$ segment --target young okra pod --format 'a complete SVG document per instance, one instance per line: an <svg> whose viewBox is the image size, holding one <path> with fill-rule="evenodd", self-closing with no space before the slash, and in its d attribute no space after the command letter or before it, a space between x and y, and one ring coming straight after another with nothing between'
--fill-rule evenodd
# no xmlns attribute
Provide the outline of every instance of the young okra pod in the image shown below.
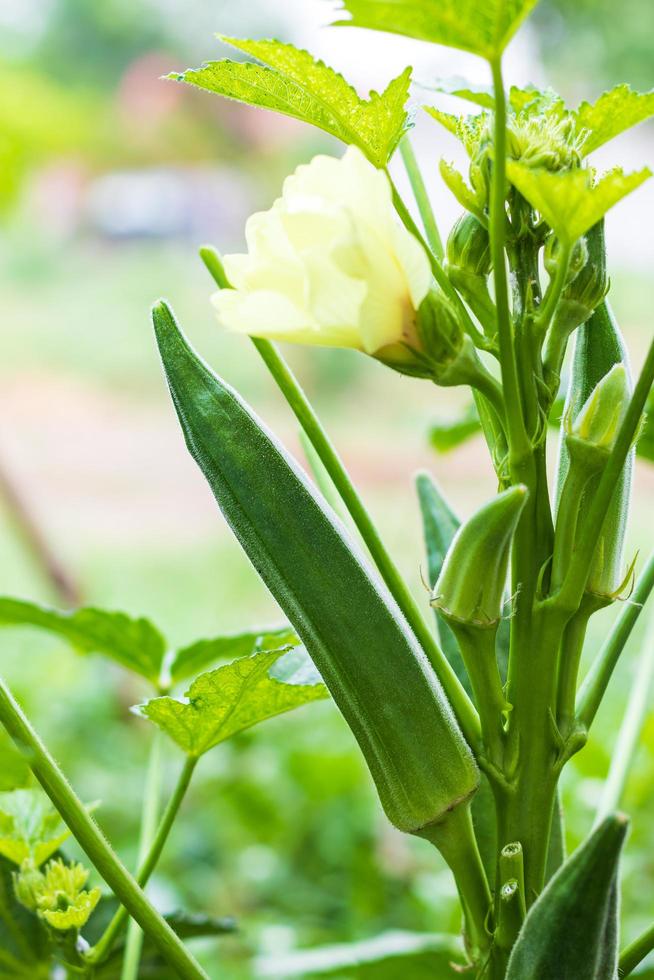
<svg viewBox="0 0 654 980"><path fill-rule="evenodd" d="M511 541L526 500L527 488L518 484L502 492L481 508L459 528L452 542L439 577L434 587L432 602L451 624L461 624L482 629L497 628L501 617L508 567Z"/></svg>
<svg viewBox="0 0 654 980"><path fill-rule="evenodd" d="M170 390L190 452L202 470L228 522L244 550L303 641L364 754L384 808L391 822L404 832L423 833L427 827L448 823L456 809L466 809L480 779L476 764L434 672L391 597L371 573L339 523L289 455L237 395L200 360L185 341L168 307L159 303L153 313L157 338Z"/></svg>
<svg viewBox="0 0 654 980"><path fill-rule="evenodd" d="M502 617L511 543L527 497L527 488L518 484L501 493L481 508L459 529L452 542L433 592L432 603L446 620L457 639L479 710L484 742L492 760L499 765L502 757L504 723L509 707L505 699L497 660L496 635Z"/></svg>
<svg viewBox="0 0 654 980"><path fill-rule="evenodd" d="M584 501L590 499L609 453L631 393L631 380L626 349L618 326L608 304L604 302L577 332L570 384L566 401L565 417L569 420L570 433L562 433L557 481L559 499L557 509L557 536L572 523L576 527L576 514L583 512ZM623 558L624 539L630 501L633 461L633 450L626 461L614 491L610 506L600 532L587 583L587 591L599 596L613 597L624 579ZM569 539L565 546L569 552L571 544ZM573 540L573 536L566 532L567 538ZM558 551L563 546L559 540Z"/></svg>

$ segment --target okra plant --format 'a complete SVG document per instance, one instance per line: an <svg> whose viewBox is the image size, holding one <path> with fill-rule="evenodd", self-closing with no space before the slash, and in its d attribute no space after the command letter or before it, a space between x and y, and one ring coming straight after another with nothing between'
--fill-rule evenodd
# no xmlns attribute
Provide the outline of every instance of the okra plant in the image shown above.
<svg viewBox="0 0 654 980"><path fill-rule="evenodd" d="M128 980L151 948L176 976L205 975L182 943L185 921L165 921L143 894L200 756L238 730L330 694L361 748L386 816L397 829L436 846L453 874L461 904L462 941L441 936L430 975L517 980L609 980L632 973L654 947L654 925L638 939L619 937L620 861L628 824L619 807L628 761L642 719L654 660L654 644L645 645L628 714L594 827L582 845L567 858L559 781L563 768L583 747L627 640L654 586L654 555L645 561L624 552L634 456L653 456L645 411L654 378L654 340L634 384L622 335L610 305L603 216L651 173L596 172L588 156L618 135L654 114L654 93L637 93L624 84L572 109L552 89L505 87L502 53L537 0L343 0L341 25L391 32L434 44L469 52L488 62L490 86L433 84L428 106L408 108L411 68L365 100L340 75L304 51L278 41L223 38L240 54L172 77L212 93L299 118L347 144L342 155L319 155L289 176L272 208L248 219L246 253L223 256L210 246L200 252L217 288L212 300L222 328L250 337L301 426L313 481L238 394L192 350L166 302L156 303L152 315L164 372L188 449L205 476L230 527L291 625L276 631L199 642L172 654L153 624L90 608L66 614L10 598L0 601L1 623L31 625L62 635L83 652L102 652L152 682L154 697L136 709L177 743L186 757L178 785L158 824L146 810L137 881L123 868L6 687L0 688L0 716L62 819L27 789L0 800L0 843L7 893L20 914L0 965L21 963L22 920L28 915L35 938L28 944L37 964L49 956L70 974L107 977L118 959ZM359 350L416 383L469 387L474 404L456 433L434 433L434 444L450 444L481 430L497 480L497 495L462 523L427 473L416 480L427 555L429 594L416 598L398 570L324 428L274 341ZM441 159L441 177L464 210L444 242L409 138L415 114L422 111L466 149L468 174ZM435 940L427 935L391 952L383 942L331 953L296 969L272 966L268 976L355 975L392 958L397 975L417 976ZM70 831L114 894L114 917L93 942L87 938L95 910L112 900L87 885L88 870L61 855ZM601 609L622 601L613 627L582 678L580 668L589 619ZM390 174L396 151L406 167L420 218L419 226ZM439 92L457 96L472 108L460 116L438 107ZM195 676L185 700L174 696L177 684ZM553 471L546 449L555 438L558 461ZM205 930L216 934L230 926L212 921Z"/></svg>
<svg viewBox="0 0 654 980"><path fill-rule="evenodd" d="M249 60L214 61L172 77L221 96L294 116L325 130L348 145L342 156L318 156L291 174L270 210L252 215L245 229L247 252L223 257L208 247L201 254L219 289L212 299L222 327L251 337L288 401L322 467L317 490L239 396L193 353L165 302L154 307L154 325L168 383L189 449L247 555L297 631L359 743L389 820L401 830L425 838L438 848L454 874L462 906L466 966L478 977L615 977L618 969L618 862L626 827L616 796L588 841L566 862L558 786L562 768L583 746L620 652L654 582L652 558L634 586L635 562L623 553L634 454L654 373L653 344L634 387L622 336L610 307L604 226L605 213L650 176L650 171L597 173L588 159L596 149L654 113L654 96L622 85L572 109L551 89L504 87L502 54L535 0L458 4L428 0L343 0L343 26L381 30L474 53L488 62L492 86L432 86L473 104L471 111L457 117L430 103L427 113L465 147L470 165L466 175L442 159L439 172L464 211L443 244L410 139L409 69L364 101L339 74L304 51L277 41L222 38ZM428 476L419 477L436 633L402 580L321 424L273 341L353 348L422 383L470 387L497 480L498 495L462 525ZM580 686L580 663L589 618L619 599L626 600L616 625ZM388 164L399 147L423 222L420 229L393 181ZM365 558L324 499L336 490L367 550ZM555 404L562 395L556 473L548 472L547 446ZM628 972L649 947L646 940L623 954L622 973Z"/></svg>

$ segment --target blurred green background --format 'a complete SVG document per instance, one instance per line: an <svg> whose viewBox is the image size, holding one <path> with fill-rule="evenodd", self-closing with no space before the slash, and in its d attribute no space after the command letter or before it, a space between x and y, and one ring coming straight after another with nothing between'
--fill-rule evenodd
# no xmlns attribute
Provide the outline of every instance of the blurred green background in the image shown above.
<svg viewBox="0 0 654 980"><path fill-rule="evenodd" d="M293 123L189 91L158 76L221 55L212 33L282 37L306 45L368 87L385 85L394 64L415 59L421 77L480 72L475 60L402 41L390 53L389 38L319 29L331 12L322 0L277 4L269 0L237 4L212 0L6 0L0 12L0 287L2 322L0 465L88 602L150 616L174 643L281 620L279 612L229 534L201 477L184 449L155 355L148 318L149 304L164 293L205 357L254 405L292 449L300 451L294 423L251 345L218 333L207 302L212 287L195 251L207 239L225 251L241 245L243 221L251 211L270 205L286 172L315 152L333 148L328 139ZM349 732L331 704L318 704L241 736L204 758L150 891L160 905L238 917L239 934L198 948L211 976L252 977L251 956L375 935L386 929L457 930L453 883L434 851L393 831L384 820ZM419 565L424 561L412 478L418 468L430 468L462 517L494 491L493 475L479 439L445 456L435 456L426 439L430 422L456 417L467 405L462 395L406 379L342 351L287 351L424 607ZM0 631L1 668L84 798L103 800L97 817L127 863L134 865L145 760L152 732L128 710L146 692L104 660L78 658L63 645L31 631ZM511 49L508 75L516 82L548 80L574 102L621 80L651 86L653 9L650 0L625 0L619 13L605 0L548 0ZM612 259L612 299L638 362L651 328L652 197L647 190L607 223ZM624 864L623 919L627 938L651 921L654 886L654 713L645 727L624 803L634 822ZM569 842L573 846L590 827L638 652L638 630L587 748L567 770L564 787ZM56 602L7 509L0 504L0 591ZM628 556L651 549L654 468L639 462ZM440 155L455 152L447 137L419 120L415 141L431 185ZM654 133L645 126L618 143L619 162L651 163ZM440 186L434 194L445 231L456 209ZM615 609L595 619L587 655L603 637ZM182 761L170 748L166 778L171 784Z"/></svg>

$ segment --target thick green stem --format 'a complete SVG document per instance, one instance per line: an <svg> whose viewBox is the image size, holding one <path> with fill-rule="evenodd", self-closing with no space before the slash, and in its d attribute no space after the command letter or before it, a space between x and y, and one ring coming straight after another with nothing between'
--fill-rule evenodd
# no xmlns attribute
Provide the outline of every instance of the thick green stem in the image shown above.
<svg viewBox="0 0 654 980"><path fill-rule="evenodd" d="M618 973L621 978L628 976L645 958L654 948L654 924L626 947L620 955Z"/></svg>
<svg viewBox="0 0 654 980"><path fill-rule="evenodd" d="M520 670L517 674L516 693L510 700L513 706L509 721L517 750L510 773L510 786L496 789L500 847L513 842L520 842L523 848L525 876L525 901L529 907L541 891L545 878L558 774L557 762L561 748L560 738L555 727L554 714L556 707L556 667L559 648L566 621L564 617L544 614L541 608L535 612L529 621L525 639L521 644Z"/></svg>
<svg viewBox="0 0 654 980"><path fill-rule="evenodd" d="M631 689L627 706L614 750L611 756L611 763L596 815L595 826L599 825L605 817L619 808L649 703L649 695L654 674L654 617L650 621L643 649Z"/></svg>
<svg viewBox="0 0 654 980"><path fill-rule="evenodd" d="M148 852L139 868L137 878L138 883L142 888L146 885L158 862L188 788L198 759L192 757L187 757L172 795L163 813ZM97 964L103 962L110 952L126 920L128 912L122 905L117 911L98 942L87 954L87 958L90 963Z"/></svg>
<svg viewBox="0 0 654 980"><path fill-rule="evenodd" d="M482 736L490 761L497 767L502 767L504 751L504 733L503 722L508 706L505 698L497 661L496 648L496 628L484 629L457 622L450 618L449 624L456 637L473 690L481 721Z"/></svg>
<svg viewBox="0 0 654 980"><path fill-rule="evenodd" d="M435 845L443 856L454 875L466 917L467 931L470 944L476 954L484 954L490 947L490 936L487 927L492 898L475 836L469 804L460 804L453 809L442 822L425 827L420 835Z"/></svg>
<svg viewBox="0 0 654 980"><path fill-rule="evenodd" d="M577 716L579 723L589 730L598 710L620 656L626 644L643 607L654 588L654 554L652 554L636 584L633 594L625 604L608 637L588 672L580 689L577 699Z"/></svg>
<svg viewBox="0 0 654 980"><path fill-rule="evenodd" d="M155 731L152 741L143 799L137 868L143 863L151 847L156 831L161 792L161 746L163 737L162 733ZM143 934L137 923L131 918L128 926L121 980L137 980L143 940Z"/></svg>
<svg viewBox="0 0 654 980"><path fill-rule="evenodd" d="M254 344L318 455L352 518L381 576L432 664L469 743L474 747L479 745L480 737L479 717L472 703L429 628L413 596L387 550L363 502L357 492L344 465L300 385L275 345L266 340L253 338ZM219 257L212 249L202 248L201 256L218 285L222 287L226 282Z"/></svg>
<svg viewBox="0 0 654 980"><path fill-rule="evenodd" d="M154 943L166 961L185 980L208 980L206 975L162 916L152 906L136 882L122 864L28 721L4 682L0 678L0 720L19 749L23 753L35 775L64 821L94 866L128 911Z"/></svg>
<svg viewBox="0 0 654 980"><path fill-rule="evenodd" d="M429 196L408 134L400 143L400 152L411 186L425 231L427 240L432 251L440 262L443 258L443 247L442 242Z"/></svg>

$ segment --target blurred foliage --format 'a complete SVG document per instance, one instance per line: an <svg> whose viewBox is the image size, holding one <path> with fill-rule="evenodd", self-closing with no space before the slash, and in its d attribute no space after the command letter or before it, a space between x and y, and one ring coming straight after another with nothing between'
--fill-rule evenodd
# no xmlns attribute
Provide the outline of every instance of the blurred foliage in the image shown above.
<svg viewBox="0 0 654 980"><path fill-rule="evenodd" d="M594 93L625 81L642 90L648 90L652 85L652 37L654 30L654 7L650 0L625 0L618 9L612 0L542 0L532 18L545 61L549 68L584 94L588 92Z"/></svg>

